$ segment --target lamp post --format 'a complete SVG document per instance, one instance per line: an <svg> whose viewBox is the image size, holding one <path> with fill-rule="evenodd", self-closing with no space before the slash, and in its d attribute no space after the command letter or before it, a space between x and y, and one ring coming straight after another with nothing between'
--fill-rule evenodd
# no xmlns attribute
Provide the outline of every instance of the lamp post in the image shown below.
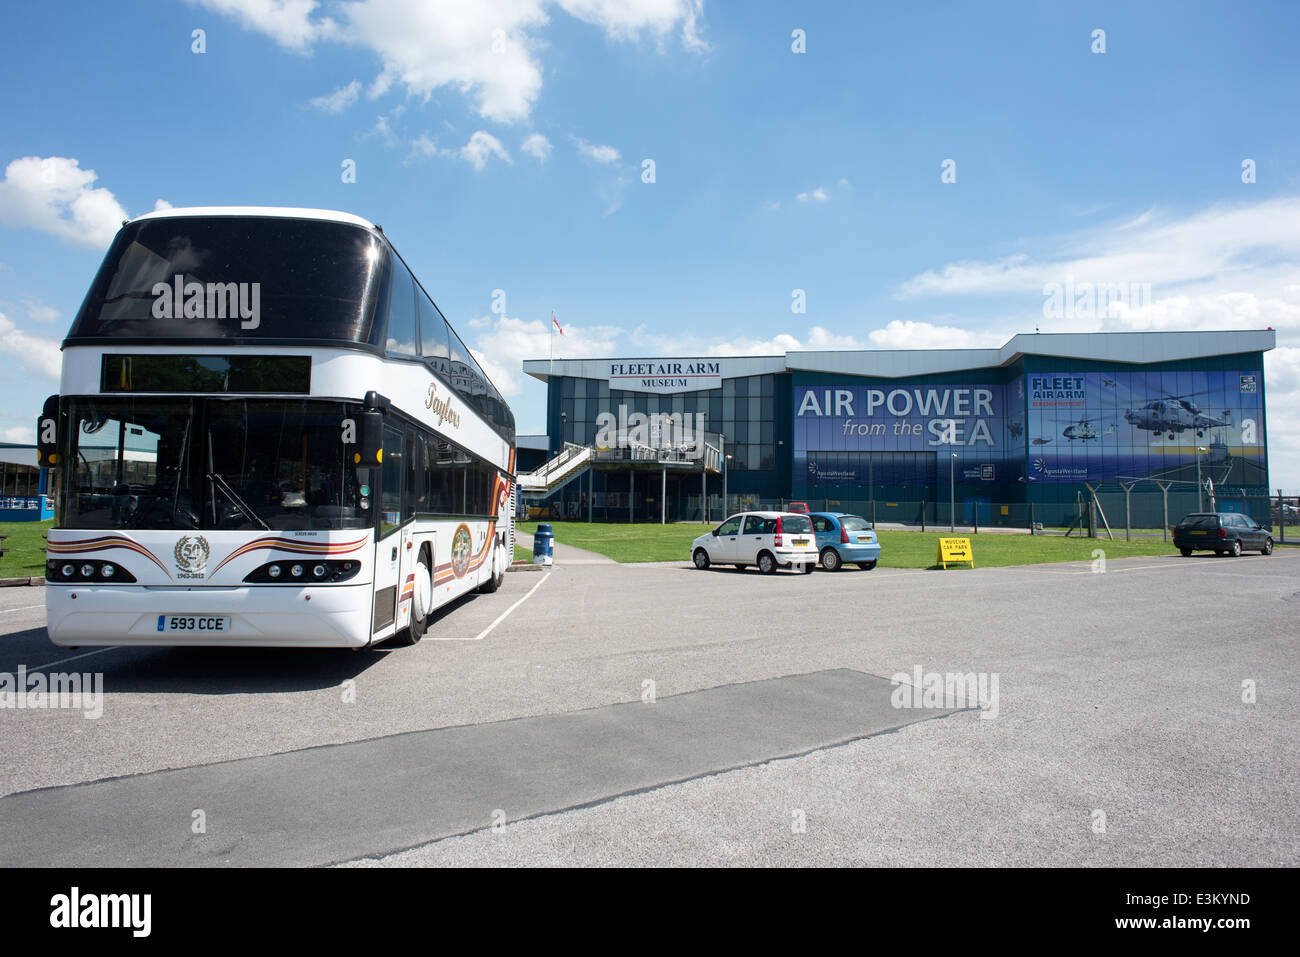
<svg viewBox="0 0 1300 957"><path fill-rule="evenodd" d="M957 454L952 452L950 460L950 532L955 534L955 462L957 458Z"/></svg>
<svg viewBox="0 0 1300 957"><path fill-rule="evenodd" d="M1197 480L1198 502L1197 512L1203 511L1203 491L1201 471L1201 459L1202 453L1206 451L1206 447L1196 447Z"/></svg>
<svg viewBox="0 0 1300 957"><path fill-rule="evenodd" d="M729 517L727 499L727 482L729 470L729 463L732 459L732 454L727 454L723 463L723 475L724 479L723 498L723 516L724 520Z"/></svg>

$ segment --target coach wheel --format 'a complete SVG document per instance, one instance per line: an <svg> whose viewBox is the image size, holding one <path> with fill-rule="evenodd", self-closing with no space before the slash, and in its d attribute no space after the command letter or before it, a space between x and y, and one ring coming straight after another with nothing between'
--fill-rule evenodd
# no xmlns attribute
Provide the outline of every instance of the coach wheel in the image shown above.
<svg viewBox="0 0 1300 957"><path fill-rule="evenodd" d="M701 548L697 548L693 555L693 561L696 568L702 570L707 570L710 566L710 559L705 549Z"/></svg>
<svg viewBox="0 0 1300 957"><path fill-rule="evenodd" d="M821 552L820 560L823 567L829 571L839 571L842 567L842 563L840 557L835 549L828 547Z"/></svg>
<svg viewBox="0 0 1300 957"><path fill-rule="evenodd" d="M432 582L428 564L428 551L423 547L414 569L414 583L410 624L395 636L395 642L400 645L409 646L418 643L427 631L427 618L431 610L432 598Z"/></svg>
<svg viewBox="0 0 1300 957"><path fill-rule="evenodd" d="M758 565L762 574L769 575L774 573L777 569L777 564L775 559L769 552L763 552L758 557Z"/></svg>
<svg viewBox="0 0 1300 957"><path fill-rule="evenodd" d="M495 548L493 550L491 577L480 585L478 589L480 592L488 594L496 592L502 583L503 576L503 572L498 571L499 567L498 555L501 549Z"/></svg>

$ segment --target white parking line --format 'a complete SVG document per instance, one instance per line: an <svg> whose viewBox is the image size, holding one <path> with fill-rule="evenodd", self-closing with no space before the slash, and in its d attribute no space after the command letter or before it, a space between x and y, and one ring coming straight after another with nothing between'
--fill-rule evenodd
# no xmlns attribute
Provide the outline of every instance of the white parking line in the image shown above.
<svg viewBox="0 0 1300 957"><path fill-rule="evenodd" d="M472 638L460 638L453 636L440 637L436 640L450 640L477 641L482 639L486 636L498 625L507 618L510 614L539 589L552 574L549 570L542 577L524 596L520 598L483 630Z"/></svg>
<svg viewBox="0 0 1300 957"><path fill-rule="evenodd" d="M119 646L110 646L62 659L39 666L25 668L28 673L40 671L68 662L113 650Z"/></svg>
<svg viewBox="0 0 1300 957"><path fill-rule="evenodd" d="M44 603L35 605L23 606L12 608L0 609L0 614L19 611L36 609L39 608L43 609L46 607Z"/></svg>

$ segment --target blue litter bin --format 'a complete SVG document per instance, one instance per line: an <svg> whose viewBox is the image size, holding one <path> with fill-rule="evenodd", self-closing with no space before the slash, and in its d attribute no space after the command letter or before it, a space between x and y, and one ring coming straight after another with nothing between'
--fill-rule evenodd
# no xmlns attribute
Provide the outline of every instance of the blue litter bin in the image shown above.
<svg viewBox="0 0 1300 957"><path fill-rule="evenodd" d="M533 537L533 563L548 566L553 565L553 552L554 538L552 527L549 523L540 523Z"/></svg>

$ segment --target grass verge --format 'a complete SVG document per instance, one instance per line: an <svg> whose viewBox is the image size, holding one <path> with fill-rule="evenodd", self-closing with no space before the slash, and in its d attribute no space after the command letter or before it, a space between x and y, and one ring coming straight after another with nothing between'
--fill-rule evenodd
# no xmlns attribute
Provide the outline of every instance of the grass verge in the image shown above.
<svg viewBox="0 0 1300 957"><path fill-rule="evenodd" d="M557 542L598 553L620 562L689 561L689 545L693 539L711 529L712 525L683 524L669 525L639 524L613 524L552 521ZM1093 560L1093 550L1102 549L1108 559L1177 554L1172 545L1157 541L1136 541L1132 542L1005 534L962 536L971 538L977 567L1001 566ZM878 533L882 548L881 567L918 568L935 567L938 539L948 533L881 529ZM519 530L534 533L537 522L519 524Z"/></svg>
<svg viewBox="0 0 1300 957"><path fill-rule="evenodd" d="M53 525L52 519L42 522L28 522L0 523L0 534L7 536L4 540L5 554L0 557L0 578L7 578L40 576L44 574L45 551L44 533Z"/></svg>

